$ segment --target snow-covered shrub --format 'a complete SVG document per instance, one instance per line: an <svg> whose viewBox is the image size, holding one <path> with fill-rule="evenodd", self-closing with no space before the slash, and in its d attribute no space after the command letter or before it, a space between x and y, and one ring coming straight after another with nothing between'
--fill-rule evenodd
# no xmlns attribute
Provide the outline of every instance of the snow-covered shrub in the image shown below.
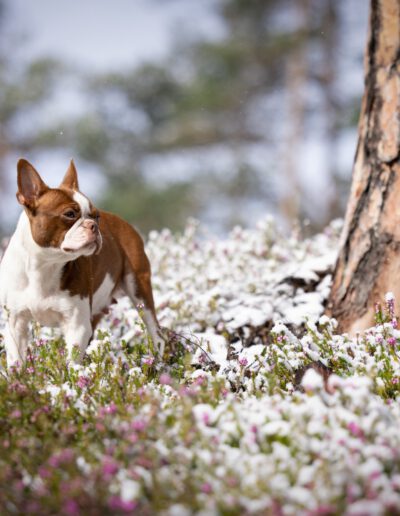
<svg viewBox="0 0 400 516"><path fill-rule="evenodd" d="M6 372L3 353L0 374L0 506L5 514L160 514L164 515L215 514L341 514L376 515L400 512L400 410L397 398L400 380L399 353L400 334L390 294L386 310L377 309L377 325L356 338L336 334L335 322L322 315L337 247L338 224L311 239L281 238L270 220L265 220L254 230L235 229L225 241L205 236L194 222L181 237L165 232L151 235L148 246L154 273L154 289L161 323L171 331L171 343L163 364L158 363L148 354L147 337L135 310L125 298L115 305L95 335L82 365L66 364L62 339L52 330L34 328L28 362L24 368Z"/></svg>

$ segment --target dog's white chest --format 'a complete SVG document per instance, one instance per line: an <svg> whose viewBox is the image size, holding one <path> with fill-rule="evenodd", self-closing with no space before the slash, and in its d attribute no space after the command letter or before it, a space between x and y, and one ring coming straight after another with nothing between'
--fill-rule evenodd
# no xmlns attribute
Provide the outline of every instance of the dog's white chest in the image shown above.
<svg viewBox="0 0 400 516"><path fill-rule="evenodd" d="M0 304L18 314L23 314L25 318L32 319L42 325L51 327L60 325L66 318L70 316L76 305L75 296L70 296L69 292L62 291L60 287L62 270L59 264L45 261L35 260L29 252L21 243L17 232L12 238L0 265Z"/></svg>
<svg viewBox="0 0 400 516"><path fill-rule="evenodd" d="M25 271L22 267L18 267L18 262L13 261L13 266L11 271L7 266L7 256L3 257L6 261L1 267L2 271L0 277L2 294L1 299L3 305L17 313L23 314L42 325L49 326L58 326L62 321L70 305L68 298L65 294L60 291L60 279L58 274L51 274L51 270L47 275L44 270L42 274L35 274L31 277L27 275Z"/></svg>

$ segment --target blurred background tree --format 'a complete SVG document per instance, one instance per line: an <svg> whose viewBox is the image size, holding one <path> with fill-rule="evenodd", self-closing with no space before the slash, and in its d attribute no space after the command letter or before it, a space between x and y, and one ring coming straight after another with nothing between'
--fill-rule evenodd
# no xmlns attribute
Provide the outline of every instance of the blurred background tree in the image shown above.
<svg viewBox="0 0 400 516"><path fill-rule="evenodd" d="M6 189L5 180L5 167L6 157L15 150L28 154L37 145L36 136L28 133L20 134L18 129L22 118L34 109L40 109L40 105L54 86L56 76L59 70L58 64L53 59L45 59L37 60L18 70L12 66L10 56L3 52L0 56L0 176L0 191L4 193ZM0 31L5 22L6 11L4 2L0 0ZM0 219L0 235L3 229L2 221Z"/></svg>
<svg viewBox="0 0 400 516"><path fill-rule="evenodd" d="M98 203L132 221L143 231L162 227L181 228L188 216L194 215L221 231L237 223L251 225L262 212L275 212L289 227L297 219L310 218L312 229L320 229L330 218L343 214L345 198L343 183L347 186L351 170L340 170L338 142L349 127L355 127L361 89L352 88L342 95L340 83L348 79L341 68L342 44L352 27L348 24L349 12L345 0L222 0L210 3L223 28L223 35L215 39L192 37L181 30L168 56L157 61L145 62L128 69L102 73L63 67L50 59L32 63L18 74L7 74L7 63L2 63L0 109L4 150L0 158L10 154L10 146L29 156L37 151L63 150L76 157L78 165L95 167L106 179L105 187L98 193ZM26 109L34 106L40 116L40 103L54 91L59 92L68 74L80 79L80 95L89 100L78 114L65 113L38 127L35 132L14 130ZM358 62L362 75L362 43L359 54L353 50L353 60ZM364 40L367 33L358 31L358 37ZM153 0L155 9L164 2ZM312 156L316 144L319 158ZM322 196L315 193L318 188L323 190ZM358 0L358 6L365 5L364 0Z"/></svg>

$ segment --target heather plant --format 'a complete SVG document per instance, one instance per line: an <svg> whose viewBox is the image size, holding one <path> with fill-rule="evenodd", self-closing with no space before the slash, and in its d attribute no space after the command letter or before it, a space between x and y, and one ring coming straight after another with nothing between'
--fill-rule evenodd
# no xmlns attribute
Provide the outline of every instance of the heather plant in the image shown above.
<svg viewBox="0 0 400 516"><path fill-rule="evenodd" d="M62 338L53 331L34 327L26 365L6 371L4 352L0 356L0 505L4 514L161 514L166 515L217 514L394 514L400 511L400 412L398 399L400 374L399 349L400 339L393 296L389 294L384 304L376 308L376 325L354 338L336 333L336 322L322 315L338 231L334 228L307 241L294 237L283 242L270 221L262 223L254 230L236 230L224 241L197 237L200 229L192 222L183 235L152 234L148 245L157 280L155 289L160 320L168 329L169 344L162 363L150 354L148 338L135 309L124 299L113 306L91 343L82 364L67 362ZM250 261L252 274L243 270Z"/></svg>

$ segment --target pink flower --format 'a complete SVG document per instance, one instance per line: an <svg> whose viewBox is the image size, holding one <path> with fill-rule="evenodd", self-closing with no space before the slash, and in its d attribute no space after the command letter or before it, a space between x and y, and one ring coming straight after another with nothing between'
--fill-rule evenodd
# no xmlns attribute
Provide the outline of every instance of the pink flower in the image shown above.
<svg viewBox="0 0 400 516"><path fill-rule="evenodd" d="M394 301L395 303L394 297L392 293L387 293L385 297L386 297L386 303L387 309L391 318L394 318Z"/></svg>
<svg viewBox="0 0 400 516"><path fill-rule="evenodd" d="M368 478L370 479L368 480L374 480L381 477L381 471L377 470L375 471L374 471L370 474Z"/></svg>
<svg viewBox="0 0 400 516"><path fill-rule="evenodd" d="M39 476L44 479L49 478L51 475L50 471L46 468L42 466L40 466L38 470Z"/></svg>
<svg viewBox="0 0 400 516"><path fill-rule="evenodd" d="M144 364L149 366L153 365L154 361L154 357L146 357L143 361Z"/></svg>
<svg viewBox="0 0 400 516"><path fill-rule="evenodd" d="M74 453L73 450L67 448L67 449L61 451L53 455L48 459L48 463L51 467L56 468L57 468L61 465L72 461L74 457Z"/></svg>
<svg viewBox="0 0 400 516"><path fill-rule="evenodd" d="M185 385L181 385L179 389L179 392L180 396L190 396L194 395L194 391Z"/></svg>
<svg viewBox="0 0 400 516"><path fill-rule="evenodd" d="M112 476L116 474L118 472L119 468L115 461L114 461L110 459L106 459L103 463L102 470L103 474L107 476Z"/></svg>
<svg viewBox="0 0 400 516"><path fill-rule="evenodd" d="M203 493L208 494L212 493L212 487L210 483L206 482L202 484L201 488L200 488Z"/></svg>
<svg viewBox="0 0 400 516"><path fill-rule="evenodd" d="M137 434L137 433L132 432L134 433L132 433L127 437L128 441L132 443L133 444L135 444L139 439L138 435Z"/></svg>
<svg viewBox="0 0 400 516"><path fill-rule="evenodd" d="M364 436L364 433L360 426L355 422L350 422L347 427L350 433L356 437L360 437L359 438Z"/></svg>
<svg viewBox="0 0 400 516"><path fill-rule="evenodd" d="M27 387L25 385L18 381L16 381L11 384L10 385L10 390L14 391L19 394L26 394L28 391Z"/></svg>
<svg viewBox="0 0 400 516"><path fill-rule="evenodd" d="M347 499L350 503L357 499L358 494L358 490L356 486L351 484L347 486Z"/></svg>
<svg viewBox="0 0 400 516"><path fill-rule="evenodd" d="M204 384L206 380L205 376L199 376L195 379L194 383L195 385L200 386Z"/></svg>
<svg viewBox="0 0 400 516"><path fill-rule="evenodd" d="M199 363L203 364L207 363L207 357L206 353L202 352L199 358Z"/></svg>
<svg viewBox="0 0 400 516"><path fill-rule="evenodd" d="M13 374L17 373L21 366L20 362L18 361L16 361L10 368L10 372Z"/></svg>
<svg viewBox="0 0 400 516"><path fill-rule="evenodd" d="M79 507L76 501L74 500L68 500L65 504L64 509L67 515L70 516L79 516L80 512Z"/></svg>
<svg viewBox="0 0 400 516"><path fill-rule="evenodd" d="M336 509L331 506L327 505L321 505L317 507L312 513L313 516L328 516L332 515L336 513Z"/></svg>
<svg viewBox="0 0 400 516"><path fill-rule="evenodd" d="M171 378L168 374L164 373L160 375L159 382L162 385L169 385L172 383L172 379Z"/></svg>
<svg viewBox="0 0 400 516"><path fill-rule="evenodd" d="M77 386L81 388L82 389L86 387L90 384L90 379L84 376L80 376L78 379L77 384Z"/></svg>
<svg viewBox="0 0 400 516"><path fill-rule="evenodd" d="M248 362L247 358L245 357L240 357L239 360L239 364L243 367L247 366Z"/></svg>
<svg viewBox="0 0 400 516"><path fill-rule="evenodd" d="M202 420L204 424L208 426L210 422L210 418L208 412L207 414L206 412L202 414Z"/></svg>
<svg viewBox="0 0 400 516"><path fill-rule="evenodd" d="M104 424L99 422L98 421L95 425L96 430L101 433L102 432L104 432L106 428Z"/></svg>
<svg viewBox="0 0 400 516"><path fill-rule="evenodd" d="M117 411L117 407L113 401L107 408L106 406L106 410L108 414L112 414L112 415L116 413Z"/></svg>
<svg viewBox="0 0 400 516"><path fill-rule="evenodd" d="M393 337L389 337L387 340L387 342L389 345L390 346L394 347L396 343L396 339Z"/></svg>
<svg viewBox="0 0 400 516"><path fill-rule="evenodd" d="M41 510L39 503L35 501L31 501L26 505L25 512L27 514L38 514L42 511Z"/></svg>
<svg viewBox="0 0 400 516"><path fill-rule="evenodd" d="M48 461L50 467L51 466L53 468L58 468L59 464L60 466L60 461L58 460L58 456L56 455L52 455L54 456L50 457Z"/></svg>
<svg viewBox="0 0 400 516"><path fill-rule="evenodd" d="M147 427L147 423L145 420L141 419L137 419L133 421L131 425L132 429L138 432L143 432Z"/></svg>
<svg viewBox="0 0 400 516"><path fill-rule="evenodd" d="M14 488L19 491L20 491L24 490L25 486L23 481L21 480L16 480L14 483Z"/></svg>
<svg viewBox="0 0 400 516"><path fill-rule="evenodd" d="M138 504L138 502L134 501L123 501L120 497L116 496L114 496L110 498L109 502L109 506L111 510L116 511L120 511L124 512L129 513L133 511L137 508Z"/></svg>

